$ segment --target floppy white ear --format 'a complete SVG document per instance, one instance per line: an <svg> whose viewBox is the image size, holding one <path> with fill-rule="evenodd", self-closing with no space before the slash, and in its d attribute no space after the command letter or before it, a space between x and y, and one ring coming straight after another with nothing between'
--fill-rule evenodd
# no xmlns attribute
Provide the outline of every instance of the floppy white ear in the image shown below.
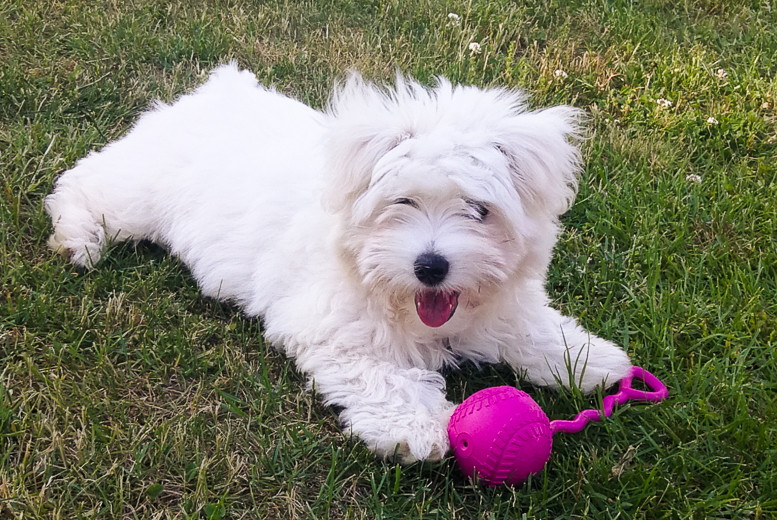
<svg viewBox="0 0 777 520"><path fill-rule="evenodd" d="M339 211L352 206L358 196L368 189L374 168L380 159L412 134L412 122L403 118L403 112L395 110L402 97L412 97L411 91L423 88L416 84L407 82L397 74L396 89L384 90L374 84L364 81L358 73L351 72L345 82L336 86L329 103L329 135L327 145L327 173L329 177L324 202L332 211Z"/></svg>
<svg viewBox="0 0 777 520"><path fill-rule="evenodd" d="M508 159L515 186L527 210L555 218L566 212L573 203L577 190L579 172L582 168L582 160L579 148L581 111L570 106L559 106L551 108L514 115L510 123L502 127L496 146Z"/></svg>

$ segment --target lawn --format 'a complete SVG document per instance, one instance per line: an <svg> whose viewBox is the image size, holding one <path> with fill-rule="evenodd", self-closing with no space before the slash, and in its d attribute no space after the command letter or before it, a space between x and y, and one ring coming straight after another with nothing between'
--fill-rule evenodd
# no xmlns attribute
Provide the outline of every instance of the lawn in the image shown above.
<svg viewBox="0 0 777 520"><path fill-rule="evenodd" d="M328 518L475 519L562 518L777 518L777 5L759 0L445 0L170 1L4 0L0 5L0 519ZM122 135L154 98L168 101L202 82L211 67L232 60L255 72L260 80L317 107L324 106L332 82L354 67L376 81L391 80L398 69L428 84L441 74L456 82L527 89L534 105L571 104L587 111L586 167L576 205L568 212L547 285L556 307L577 316L588 329L622 344L634 361L663 379L671 393L665 403L622 405L611 419L573 435L557 436L548 468L518 489L477 487L460 476L452 461L406 467L380 461L338 429L336 414L305 389L305 377L261 339L261 323L200 295L185 267L159 249L144 245L115 247L95 271L81 272L45 248L50 225L41 204L57 175L83 156ZM580 409L597 406L603 396L533 388L503 366L446 373L449 397L457 402L483 387L510 384L530 392L552 419L570 418Z"/></svg>

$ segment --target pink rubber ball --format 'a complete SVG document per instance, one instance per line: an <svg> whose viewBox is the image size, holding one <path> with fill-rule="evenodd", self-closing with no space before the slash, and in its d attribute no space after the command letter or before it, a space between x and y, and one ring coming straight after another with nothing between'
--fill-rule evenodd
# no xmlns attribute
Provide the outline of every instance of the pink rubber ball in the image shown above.
<svg viewBox="0 0 777 520"><path fill-rule="evenodd" d="M448 426L448 434L454 455L463 474L490 486L506 485L515 486L525 481L529 475L539 473L549 459L552 447L552 435L548 417L534 400L526 393L510 386L502 386L484 389L467 398L454 412Z"/></svg>

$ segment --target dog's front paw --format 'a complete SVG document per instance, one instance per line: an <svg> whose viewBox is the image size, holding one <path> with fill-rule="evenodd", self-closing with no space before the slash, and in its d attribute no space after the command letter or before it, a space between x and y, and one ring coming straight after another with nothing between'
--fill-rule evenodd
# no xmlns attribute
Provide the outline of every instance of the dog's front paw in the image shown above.
<svg viewBox="0 0 777 520"><path fill-rule="evenodd" d="M419 461L435 462L443 459L450 448L447 432L448 423L455 406L451 404L441 412L434 414L426 410L410 410L395 416L383 416L356 422L351 422L350 427L354 434L358 435L377 456L406 465Z"/></svg>
<svg viewBox="0 0 777 520"><path fill-rule="evenodd" d="M409 431L407 435L399 435L406 439L397 441L391 439L386 443L387 447L394 446L383 454L381 449L376 449L376 454L388 460L394 460L403 465L408 465L420 461L436 462L442 460L450 448L447 436L436 439L429 438L419 439L417 435Z"/></svg>
<svg viewBox="0 0 777 520"><path fill-rule="evenodd" d="M592 392L598 386L605 388L612 386L627 375L632 365L628 355L618 346L606 340L592 336L589 343L582 348L577 350L577 355L571 361L571 369L578 387L586 393Z"/></svg>

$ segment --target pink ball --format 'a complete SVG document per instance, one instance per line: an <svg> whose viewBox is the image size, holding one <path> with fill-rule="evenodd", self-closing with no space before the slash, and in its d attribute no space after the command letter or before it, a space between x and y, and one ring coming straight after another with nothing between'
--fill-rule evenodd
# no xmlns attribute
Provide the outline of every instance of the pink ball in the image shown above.
<svg viewBox="0 0 777 520"><path fill-rule="evenodd" d="M549 458L552 447L552 435L548 417L539 406L528 394L510 386L483 389L468 398L454 411L448 426L448 435L455 457L462 472L473 479L477 473L479 480L489 486L504 484L512 486L520 484L530 475L540 472Z"/></svg>

